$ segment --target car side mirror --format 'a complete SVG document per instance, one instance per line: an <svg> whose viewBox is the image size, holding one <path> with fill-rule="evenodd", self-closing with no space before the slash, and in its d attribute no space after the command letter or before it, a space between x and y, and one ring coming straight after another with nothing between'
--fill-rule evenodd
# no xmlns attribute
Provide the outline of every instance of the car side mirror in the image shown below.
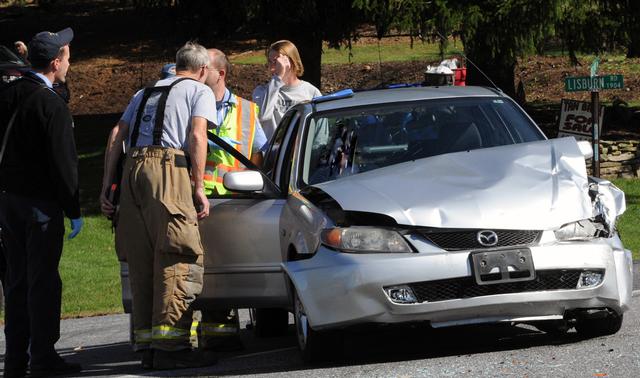
<svg viewBox="0 0 640 378"><path fill-rule="evenodd" d="M224 187L231 191L240 192L254 192L263 190L264 186L264 181L260 172L248 170L246 171L242 171L228 172L224 175L223 182Z"/></svg>
<svg viewBox="0 0 640 378"><path fill-rule="evenodd" d="M580 150L585 159L589 159L589 158L593 157L593 149L590 141L578 141L577 143Z"/></svg>

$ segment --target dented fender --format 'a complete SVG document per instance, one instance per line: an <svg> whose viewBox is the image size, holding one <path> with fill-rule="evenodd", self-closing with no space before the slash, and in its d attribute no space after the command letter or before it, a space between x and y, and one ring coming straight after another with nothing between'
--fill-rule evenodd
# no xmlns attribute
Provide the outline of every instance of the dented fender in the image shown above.
<svg viewBox="0 0 640 378"><path fill-rule="evenodd" d="M618 217L624 213L626 209L625 193L617 187L611 182L605 179L594 177L589 177L589 186L593 204L593 218L601 216L605 226L610 234L615 230L615 225Z"/></svg>

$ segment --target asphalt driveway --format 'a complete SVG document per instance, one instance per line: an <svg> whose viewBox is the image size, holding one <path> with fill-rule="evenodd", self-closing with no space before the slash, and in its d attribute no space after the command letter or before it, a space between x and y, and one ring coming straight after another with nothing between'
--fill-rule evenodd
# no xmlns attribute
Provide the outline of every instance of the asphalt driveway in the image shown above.
<svg viewBox="0 0 640 378"><path fill-rule="evenodd" d="M283 337L262 339L254 337L252 332L246 327L249 322L247 310L240 310L242 343L248 348L241 352L221 355L219 364L211 368L188 370L164 371L149 371L141 369L138 355L133 353L128 342L129 336L129 314L123 314L75 319L66 319L61 321L61 338L57 345L59 352L70 361L81 363L85 369L81 375L87 377L106 376L192 376L218 374L228 375L241 374L252 369L247 363L254 364L261 367L256 371L263 373L283 371L293 372L305 368L298 355L294 330L291 325L287 335ZM633 288L635 297L640 296L640 261L633 264L634 275ZM0 353L4 354L4 331L0 335Z"/></svg>

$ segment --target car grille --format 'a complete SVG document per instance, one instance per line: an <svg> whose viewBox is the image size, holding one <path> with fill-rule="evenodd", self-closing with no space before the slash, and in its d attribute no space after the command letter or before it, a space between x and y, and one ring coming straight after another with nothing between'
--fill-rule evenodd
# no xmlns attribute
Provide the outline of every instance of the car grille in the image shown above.
<svg viewBox="0 0 640 378"><path fill-rule="evenodd" d="M536 272L535 280L505 283L501 283L486 285L478 285L473 277L465 277L443 280L420 282L408 284L411 288L416 296L419 302L430 302L478 297L492 295L553 290L560 290L575 289L580 275L584 270L542 270Z"/></svg>
<svg viewBox="0 0 640 378"><path fill-rule="evenodd" d="M494 230L498 237L498 242L496 246L487 247L480 244L477 239L477 235L480 230L460 230L434 231L430 229L420 231L421 234L442 249L449 251L490 248L513 246L527 246L536 242L541 234L541 231L521 230Z"/></svg>

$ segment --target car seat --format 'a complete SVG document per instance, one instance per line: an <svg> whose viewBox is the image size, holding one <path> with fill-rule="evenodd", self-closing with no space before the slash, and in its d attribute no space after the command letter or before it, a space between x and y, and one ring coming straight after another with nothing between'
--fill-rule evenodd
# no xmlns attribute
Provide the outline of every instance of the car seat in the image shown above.
<svg viewBox="0 0 640 378"><path fill-rule="evenodd" d="M442 127L440 134L440 142L441 148L440 153L448 153L471 150L480 148L483 146L480 132L477 126L474 122L449 122Z"/></svg>

